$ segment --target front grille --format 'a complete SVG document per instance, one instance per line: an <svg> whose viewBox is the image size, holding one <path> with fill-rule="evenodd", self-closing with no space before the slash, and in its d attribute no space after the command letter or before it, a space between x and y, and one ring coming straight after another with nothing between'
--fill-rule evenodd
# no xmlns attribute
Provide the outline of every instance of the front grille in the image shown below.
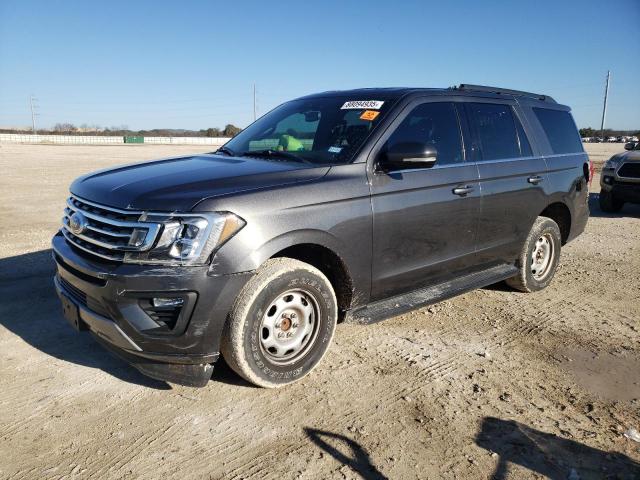
<svg viewBox="0 0 640 480"><path fill-rule="evenodd" d="M630 178L640 178L640 162L628 162L622 164L617 173L619 177Z"/></svg>
<svg viewBox="0 0 640 480"><path fill-rule="evenodd" d="M144 212L136 211L121 210L100 205L72 196L67 201L67 206L64 212L62 233L69 243L87 253L108 260L120 262L124 259L125 251L144 251L149 249L153 244L160 228L159 224L139 221Z"/></svg>
<svg viewBox="0 0 640 480"><path fill-rule="evenodd" d="M79 304L87 307L87 295L79 289L74 286L62 277L60 275L58 278L61 285L69 295L74 300Z"/></svg>
<svg viewBox="0 0 640 480"><path fill-rule="evenodd" d="M88 295L73 285L61 276L58 274L58 280L65 293L70 297L78 304L104 317L109 317L108 313L101 303L96 299Z"/></svg>

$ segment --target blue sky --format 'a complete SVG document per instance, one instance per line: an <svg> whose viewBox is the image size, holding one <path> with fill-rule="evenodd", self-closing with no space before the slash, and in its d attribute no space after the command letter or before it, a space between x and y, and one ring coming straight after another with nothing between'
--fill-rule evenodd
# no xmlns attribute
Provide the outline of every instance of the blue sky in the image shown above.
<svg viewBox="0 0 640 480"><path fill-rule="evenodd" d="M168 2L158 1L36 1L0 0L0 125L30 125L28 98L32 93L38 100L38 125L45 127L61 122L96 124L103 126L126 125L133 129L221 127L230 122L245 127L253 118L252 87L256 82L259 114L292 97L323 90L373 86L448 86L460 83L488 84L549 94L572 107L578 126L599 126L606 70L613 71L607 126L619 129L640 129L640 0L580 1L364 1L237 1L229 2L199 1Z"/></svg>

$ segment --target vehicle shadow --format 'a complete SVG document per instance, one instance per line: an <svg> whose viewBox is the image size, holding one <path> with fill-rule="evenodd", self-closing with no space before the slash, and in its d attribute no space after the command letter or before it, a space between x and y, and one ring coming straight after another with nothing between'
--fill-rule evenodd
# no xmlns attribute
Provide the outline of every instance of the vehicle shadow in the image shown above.
<svg viewBox="0 0 640 480"><path fill-rule="evenodd" d="M172 388L167 383L146 377L125 362L111 355L105 350L87 333L80 334L71 328L63 318L60 304L54 289L52 279L55 272L55 265L49 249L42 251L0 259L0 325L21 338L27 343L48 355L61 360L92 368L98 368L123 381L150 388L166 390Z"/></svg>
<svg viewBox="0 0 640 480"><path fill-rule="evenodd" d="M520 423L491 417L484 417L481 429L475 440L477 445L499 455L498 464L491 478L495 480L506 479L509 475L509 464L516 464L551 479L584 478L600 478L633 479L640 478L640 464L627 456L622 454L600 450L586 445L532 428Z"/></svg>
<svg viewBox="0 0 640 480"><path fill-rule="evenodd" d="M620 218L629 217L640 218L640 205L637 204L625 203L623 207L619 212L613 213L607 213L602 211L599 205L599 193L589 193L588 203L591 217L602 218Z"/></svg>
<svg viewBox="0 0 640 480"><path fill-rule="evenodd" d="M304 430L309 439L330 455L340 463L349 466L363 478L369 480L384 480L388 478L381 473L373 464L366 450L357 442L343 435L321 430L305 427Z"/></svg>
<svg viewBox="0 0 640 480"><path fill-rule="evenodd" d="M228 365L222 356L221 356L215 363L211 381L223 383L234 386L243 387L254 389L259 389L261 388L245 380L233 371Z"/></svg>
<svg viewBox="0 0 640 480"><path fill-rule="evenodd" d="M482 287L482 289L500 292L506 292L513 293L518 291L511 287L504 281L501 281L496 283Z"/></svg>

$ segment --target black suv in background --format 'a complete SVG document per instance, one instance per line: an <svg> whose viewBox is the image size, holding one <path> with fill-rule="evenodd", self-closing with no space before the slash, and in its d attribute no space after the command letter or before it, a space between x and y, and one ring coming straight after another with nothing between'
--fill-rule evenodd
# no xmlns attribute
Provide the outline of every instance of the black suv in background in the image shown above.
<svg viewBox="0 0 640 480"><path fill-rule="evenodd" d="M104 170L78 178L71 186L61 229L52 240L57 268L55 283L66 317L76 328L91 330L97 340L149 376L187 385L205 386L220 353L238 374L256 385L275 388L302 378L319 363L331 342L338 320L370 323L501 280L522 291L534 292L550 284L559 261L561 246L583 232L588 218L589 162L568 107L560 105L547 96L497 88L463 85L449 89L367 89L319 93L287 102L263 116L214 153L168 159Z"/></svg>
<svg viewBox="0 0 640 480"><path fill-rule="evenodd" d="M636 142L630 142L625 145L626 152L614 155L603 166L600 182L601 190L599 196L599 204L602 211L611 213L620 211L623 207L625 203L640 203L640 143Z"/></svg>

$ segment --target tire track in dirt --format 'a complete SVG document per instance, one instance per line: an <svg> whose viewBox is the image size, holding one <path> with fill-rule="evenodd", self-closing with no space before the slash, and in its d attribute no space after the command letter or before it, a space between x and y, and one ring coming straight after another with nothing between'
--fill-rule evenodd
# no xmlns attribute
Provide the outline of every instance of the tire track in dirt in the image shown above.
<svg viewBox="0 0 640 480"><path fill-rule="evenodd" d="M27 428L31 427L30 422L34 421L36 415L45 412L49 409L55 409L60 404L64 404L68 400L76 397L78 392L83 392L85 386L91 384L95 384L95 380L87 377L92 377L89 371L85 375L85 380L73 385L73 387L67 386L61 394L52 395L53 392L31 391L29 396L24 396L24 385L20 384L9 393L7 397L9 403L11 403L18 419L17 421L9 422L7 428L0 431L0 437L17 435ZM37 397L39 394L50 397L51 401L36 407L28 407L28 405L33 403L33 397ZM30 415L26 416L22 413L28 408L31 410ZM29 379L26 377L24 383L27 383ZM20 385L23 387L21 392Z"/></svg>
<svg viewBox="0 0 640 480"><path fill-rule="evenodd" d="M473 343L482 344L490 351L507 346L514 346L544 332L549 326L554 324L562 316L547 314L556 307L567 303L566 299L574 294L581 287L573 286L567 290L561 291L560 296L545 304L546 308L536 310L533 315L529 314L522 316L523 321L516 323L510 322L508 327L504 326L494 335L494 329L490 327L478 333ZM422 394L434 384L448 376L454 374L467 365L465 361L469 356L469 352L458 348L450 354L443 355L439 354L437 359L424 367L418 372L412 386L404 388L400 391L389 392L385 395L377 398L376 404L382 406L384 410L393 409L406 397L415 397ZM460 331L467 327L466 322L456 326L440 330L434 335L441 335L445 332L458 338L468 336L467 332ZM358 414L354 412L344 418L348 421L354 421L360 416L375 415L376 407L372 406L367 412ZM526 303L525 307L531 306L530 301L518 301L519 304ZM407 358L407 354L404 352L399 355L400 359ZM533 322L526 321L533 318ZM522 308L518 311L522 312Z"/></svg>

